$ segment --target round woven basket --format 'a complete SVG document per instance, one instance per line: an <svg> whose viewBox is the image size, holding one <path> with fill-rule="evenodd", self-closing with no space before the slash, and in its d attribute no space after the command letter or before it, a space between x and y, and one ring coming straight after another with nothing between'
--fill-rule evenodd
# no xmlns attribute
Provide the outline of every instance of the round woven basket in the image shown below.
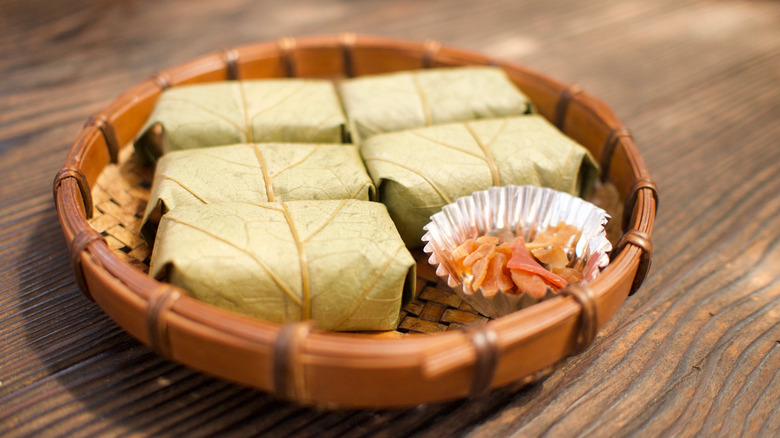
<svg viewBox="0 0 780 438"><path fill-rule="evenodd" d="M640 286L649 268L652 255L651 237L657 205L657 191L628 131L606 105L578 87L565 84L515 64L429 42L421 43L347 34L283 40L241 47L214 54L165 71L132 88L87 122L71 149L64 165L54 180L54 195L59 217L70 249L76 277L82 290L131 335L169 359L219 377L306 404L353 407L395 407L474 396L513 382L528 383L547 373L558 360L583 350L626 298ZM236 314L195 300L182 290L146 276L148 250L139 235L140 216L147 198L152 170L139 165L127 144L133 140L163 90L176 85L237 79L295 77L340 78L405 70L462 65L498 65L533 102L540 113L571 137L589 149L601 164L601 180L614 186L624 202L623 215L612 219L620 226L610 264L596 280L585 286L570 286L554 298L493 321L480 316L441 283L419 253L418 298L403 310L400 331L378 334L337 333L317 330L308 322L279 325Z"/></svg>

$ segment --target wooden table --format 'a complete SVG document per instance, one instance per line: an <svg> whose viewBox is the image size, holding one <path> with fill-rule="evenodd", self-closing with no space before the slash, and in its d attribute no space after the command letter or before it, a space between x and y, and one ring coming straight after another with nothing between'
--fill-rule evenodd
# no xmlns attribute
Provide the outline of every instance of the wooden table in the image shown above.
<svg viewBox="0 0 780 438"><path fill-rule="evenodd" d="M0 436L190 435L339 436L524 436L623 435L780 436L780 111L780 3L769 1L600 0L596 1L365 1L252 2L243 0L150 2L62 0L0 0L0 330ZM275 400L268 395L220 381L162 359L120 329L77 289L51 195L51 181L84 122L126 89L159 71L222 48L287 36L340 33L344 30L417 40L433 39L524 64L561 80L578 83L610 105L632 132L661 193L661 204L654 235L655 257L651 273L638 293L628 299L584 354L565 360L548 379L524 389L501 389L479 399L384 411L322 411Z"/></svg>

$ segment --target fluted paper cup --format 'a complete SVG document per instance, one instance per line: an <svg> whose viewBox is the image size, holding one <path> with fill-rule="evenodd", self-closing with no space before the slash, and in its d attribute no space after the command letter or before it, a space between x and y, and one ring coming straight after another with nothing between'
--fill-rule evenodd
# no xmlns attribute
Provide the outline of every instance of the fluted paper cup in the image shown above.
<svg viewBox="0 0 780 438"><path fill-rule="evenodd" d="M421 238L425 243L424 251L429 254L429 263L436 268L437 275L446 280L448 285L479 312L490 317L500 317L555 295L549 293L539 300L524 293L514 294L499 292L487 297L480 290L474 291L464 283L458 272L452 264L452 252L465 241L503 230L509 230L514 234L519 228L525 241L529 243L536 234L562 222L575 227L582 232L574 248L574 255L568 266L582 267L582 282L592 281L609 262L609 253L612 247L606 236L605 227L610 217L604 210L580 198L551 189L531 186L505 186L490 188L459 199L431 217L431 222L424 227L426 234Z"/></svg>

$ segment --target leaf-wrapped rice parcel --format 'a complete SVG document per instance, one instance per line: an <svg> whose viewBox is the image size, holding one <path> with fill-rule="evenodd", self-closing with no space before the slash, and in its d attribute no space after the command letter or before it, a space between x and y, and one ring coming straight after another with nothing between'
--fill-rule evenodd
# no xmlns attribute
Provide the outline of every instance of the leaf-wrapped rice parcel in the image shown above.
<svg viewBox="0 0 780 438"><path fill-rule="evenodd" d="M188 205L227 202L250 202L347 199L369 200L374 198L374 186L364 167L356 148L351 145L276 143L262 144L240 144L171 152L161 157L157 163L149 200L143 219L142 233L148 242L153 242L160 216L175 208Z"/></svg>
<svg viewBox="0 0 780 438"><path fill-rule="evenodd" d="M450 124L375 136L361 146L360 151L368 170L377 188L379 200L385 204L403 239L410 248L422 246L423 226L427 224L431 216L459 198L493 186L514 185L532 185L551 188L577 196L588 194L598 174L598 167L588 150L566 136L539 115L525 116Z"/></svg>
<svg viewBox="0 0 780 438"><path fill-rule="evenodd" d="M341 82L339 89L348 119L353 142L359 144L374 135L459 121L520 115L534 112L530 100L516 88L501 69L497 67L478 66L430 69L354 78Z"/></svg>
<svg viewBox="0 0 780 438"><path fill-rule="evenodd" d="M194 297L224 308L278 323L313 319L319 328L344 331L373 330L391 330L397 326L402 305L411 299L414 290L416 264L397 232L383 205L375 202L351 200L299 201L254 204L240 203L211 204L176 208L162 218L150 268L150 276L166 279L190 292Z"/></svg>
<svg viewBox="0 0 780 438"><path fill-rule="evenodd" d="M289 142L300 143L342 143L345 118L333 84L328 80L283 78L274 79L230 81L172 87L163 92L135 142L135 149L144 160L153 161L161 155L170 151L202 147L241 143Z"/></svg>

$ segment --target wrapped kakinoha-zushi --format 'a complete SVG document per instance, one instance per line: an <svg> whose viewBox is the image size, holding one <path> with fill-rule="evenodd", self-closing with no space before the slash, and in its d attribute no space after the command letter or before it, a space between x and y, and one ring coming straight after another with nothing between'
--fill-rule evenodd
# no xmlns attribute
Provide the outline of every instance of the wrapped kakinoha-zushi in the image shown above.
<svg viewBox="0 0 780 438"><path fill-rule="evenodd" d="M164 279L187 290L196 298L224 308L278 323L313 319L319 329L347 331L396 329L402 306L411 299L415 289L415 261L401 240L384 206L375 202L351 200L329 201L298 201L251 204L229 203L180 207L172 210L161 219L150 269L150 276Z"/></svg>
<svg viewBox="0 0 780 438"><path fill-rule="evenodd" d="M299 143L342 143L344 135L345 118L339 100L332 82L326 80L306 79L265 79L261 80L230 81L172 87L162 93L154 109L135 142L135 149L144 160L153 161L162 154L176 150L240 143L292 142Z"/></svg>
<svg viewBox="0 0 780 438"><path fill-rule="evenodd" d="M343 81L338 87L348 119L353 142L359 144L374 135L453 122L527 114L534 111L530 100L516 88L499 67L463 67L430 69L371 76L365 76Z"/></svg>
<svg viewBox="0 0 780 438"><path fill-rule="evenodd" d="M493 186L516 185L532 185L550 188L577 196L584 195L590 191L598 174L598 168L593 158L586 149L563 134L538 114L517 117L472 121L379 135L368 140L359 148L366 166L377 188L379 200L385 204L403 239L410 248L422 246L423 227L432 215L459 198Z"/></svg>
<svg viewBox="0 0 780 438"><path fill-rule="evenodd" d="M148 242L152 242L161 216L170 210L183 206L227 202L251 202L348 199L369 200L374 198L374 186L364 167L356 148L352 145L277 143L262 144L238 144L172 152L161 157L157 163L149 200L143 221L142 232Z"/></svg>

